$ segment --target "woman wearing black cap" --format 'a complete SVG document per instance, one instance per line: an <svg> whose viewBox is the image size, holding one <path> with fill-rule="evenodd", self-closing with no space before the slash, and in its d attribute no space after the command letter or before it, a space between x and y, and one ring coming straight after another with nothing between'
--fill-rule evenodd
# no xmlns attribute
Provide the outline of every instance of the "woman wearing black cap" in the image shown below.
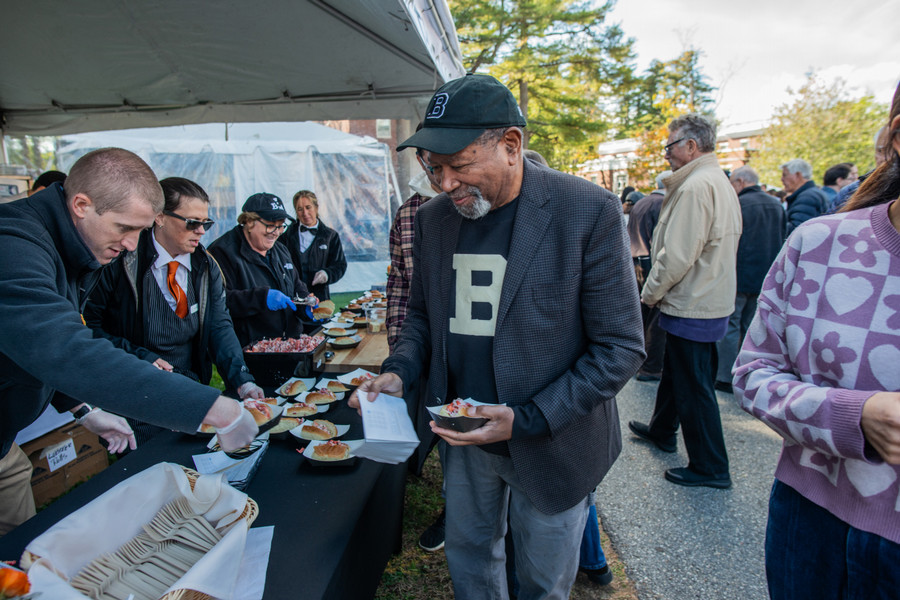
<svg viewBox="0 0 900 600"><path fill-rule="evenodd" d="M247 199L238 218L238 225L211 244L209 250L219 263L225 276L227 295L227 304L233 320L235 331L242 346L264 338L297 337L303 333L301 314L292 299L307 296L308 291L292 261L287 248L275 242L285 229L285 221L289 217L280 198L269 193L257 193Z"/></svg>

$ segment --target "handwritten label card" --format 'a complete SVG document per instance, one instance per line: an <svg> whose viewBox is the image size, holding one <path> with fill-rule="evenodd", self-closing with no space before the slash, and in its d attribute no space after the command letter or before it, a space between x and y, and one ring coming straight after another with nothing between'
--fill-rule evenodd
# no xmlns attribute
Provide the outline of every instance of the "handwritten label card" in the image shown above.
<svg viewBox="0 0 900 600"><path fill-rule="evenodd" d="M77 458L77 455L72 438L58 444L45 448L42 453L42 457L46 457L51 472L52 472Z"/></svg>

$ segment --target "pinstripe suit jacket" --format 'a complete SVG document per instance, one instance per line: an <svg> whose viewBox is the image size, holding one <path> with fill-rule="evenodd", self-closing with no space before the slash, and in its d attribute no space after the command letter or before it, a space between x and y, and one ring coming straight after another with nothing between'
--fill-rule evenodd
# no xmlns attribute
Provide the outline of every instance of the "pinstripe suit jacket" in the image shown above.
<svg viewBox="0 0 900 600"><path fill-rule="evenodd" d="M536 402L552 430L549 436L508 441L512 462L528 496L538 509L549 514L565 511L583 499L601 480L622 449L615 395L638 369L644 357L640 310L633 269L619 201L615 195L587 181L525 161L524 174L496 320L493 349L493 364L499 401L512 406ZM397 372L407 386L427 367L432 403L445 403L447 392L447 343L452 260L462 218L444 193L423 205L416 215L413 276L409 311L394 353L383 363L382 372Z"/></svg>

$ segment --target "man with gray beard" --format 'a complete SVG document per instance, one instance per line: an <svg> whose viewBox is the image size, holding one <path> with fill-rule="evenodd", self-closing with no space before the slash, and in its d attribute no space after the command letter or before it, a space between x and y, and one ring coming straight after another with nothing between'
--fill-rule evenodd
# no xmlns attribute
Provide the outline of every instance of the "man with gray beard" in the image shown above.
<svg viewBox="0 0 900 600"><path fill-rule="evenodd" d="M509 89L492 77L471 74L441 86L429 104L422 129L398 147L422 149L424 164L438 176L443 192L420 207L416 215L413 278L407 316L391 356L382 364L380 376L360 386L349 404L375 400L378 392L398 396L424 372L428 372L429 396L435 406L466 397L487 405L472 408L467 415L486 419L485 425L465 433L429 424L446 443L446 552L456 598L507 598L504 541L508 511L514 545L520 599L567 598L578 569L579 548L588 512L588 497L618 456L622 445L615 396L641 364L644 356L639 303L618 197L589 182L522 159L525 121Z"/></svg>

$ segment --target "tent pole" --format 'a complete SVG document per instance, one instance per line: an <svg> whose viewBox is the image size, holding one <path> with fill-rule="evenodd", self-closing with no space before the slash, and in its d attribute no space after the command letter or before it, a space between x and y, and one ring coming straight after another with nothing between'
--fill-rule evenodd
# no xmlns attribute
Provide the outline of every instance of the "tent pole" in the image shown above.
<svg viewBox="0 0 900 600"><path fill-rule="evenodd" d="M2 163L7 164L9 163L6 144L5 141L5 131L0 130L0 156L2 156Z"/></svg>

